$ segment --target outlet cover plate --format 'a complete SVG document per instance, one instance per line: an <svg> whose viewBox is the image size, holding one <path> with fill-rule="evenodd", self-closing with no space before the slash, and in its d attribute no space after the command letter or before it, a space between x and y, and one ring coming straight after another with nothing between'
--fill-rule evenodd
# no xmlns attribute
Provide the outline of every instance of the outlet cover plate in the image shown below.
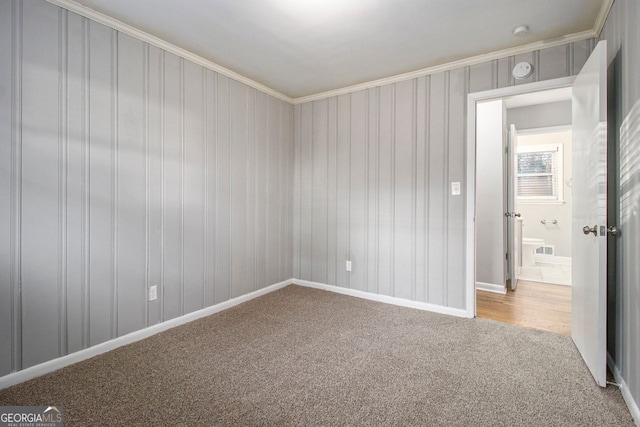
<svg viewBox="0 0 640 427"><path fill-rule="evenodd" d="M154 285L149 287L149 291L148 298L149 301L153 301L157 299L157 285Z"/></svg>

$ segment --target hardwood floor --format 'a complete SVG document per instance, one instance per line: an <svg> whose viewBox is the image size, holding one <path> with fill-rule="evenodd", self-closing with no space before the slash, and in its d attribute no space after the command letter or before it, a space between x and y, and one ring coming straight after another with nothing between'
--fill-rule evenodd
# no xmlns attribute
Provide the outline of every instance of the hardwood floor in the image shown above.
<svg viewBox="0 0 640 427"><path fill-rule="evenodd" d="M506 295L480 291L476 291L476 317L492 319L503 322L557 333L566 335L570 335L571 306L571 286L554 285L536 282L519 281L516 291L508 290Z"/></svg>

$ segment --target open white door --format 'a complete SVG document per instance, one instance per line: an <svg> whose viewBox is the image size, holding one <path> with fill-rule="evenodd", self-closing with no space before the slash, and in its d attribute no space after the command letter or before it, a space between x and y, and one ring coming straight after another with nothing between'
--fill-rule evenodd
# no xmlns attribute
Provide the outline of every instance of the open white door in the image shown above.
<svg viewBox="0 0 640 427"><path fill-rule="evenodd" d="M607 130L607 52L606 41L600 41L576 78L573 86L572 115L573 141L572 145L573 185L572 232L572 302L571 335L581 355L596 381L602 387L606 386L606 255L607 172L606 144Z"/></svg>
<svg viewBox="0 0 640 427"><path fill-rule="evenodd" d="M520 256L519 252L520 248L519 241L520 224L518 224L520 213L516 212L516 186L517 184L516 171L517 132L514 124L511 124L508 132L507 167L507 214L506 212L507 222L508 254L508 266L511 290L516 291L518 280L518 268Z"/></svg>

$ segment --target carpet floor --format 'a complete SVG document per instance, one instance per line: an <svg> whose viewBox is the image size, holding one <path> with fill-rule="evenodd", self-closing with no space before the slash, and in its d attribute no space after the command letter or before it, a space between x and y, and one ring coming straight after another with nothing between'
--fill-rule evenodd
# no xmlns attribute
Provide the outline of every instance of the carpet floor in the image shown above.
<svg viewBox="0 0 640 427"><path fill-rule="evenodd" d="M605 389L597 387L569 337L482 319L464 319L378 303L314 289L290 286L233 308L153 336L24 383L0 391L1 405L63 405L66 425L239 425L248 426L297 425L463 425L467 426L534 425L634 425L619 390L611 385Z"/></svg>

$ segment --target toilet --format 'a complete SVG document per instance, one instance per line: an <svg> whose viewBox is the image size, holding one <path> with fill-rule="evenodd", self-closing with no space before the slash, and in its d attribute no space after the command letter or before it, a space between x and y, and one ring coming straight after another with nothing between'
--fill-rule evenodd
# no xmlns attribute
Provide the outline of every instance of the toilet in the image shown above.
<svg viewBox="0 0 640 427"><path fill-rule="evenodd" d="M543 239L535 238L522 238L522 266L535 266L535 253L536 249L544 245L545 243Z"/></svg>

